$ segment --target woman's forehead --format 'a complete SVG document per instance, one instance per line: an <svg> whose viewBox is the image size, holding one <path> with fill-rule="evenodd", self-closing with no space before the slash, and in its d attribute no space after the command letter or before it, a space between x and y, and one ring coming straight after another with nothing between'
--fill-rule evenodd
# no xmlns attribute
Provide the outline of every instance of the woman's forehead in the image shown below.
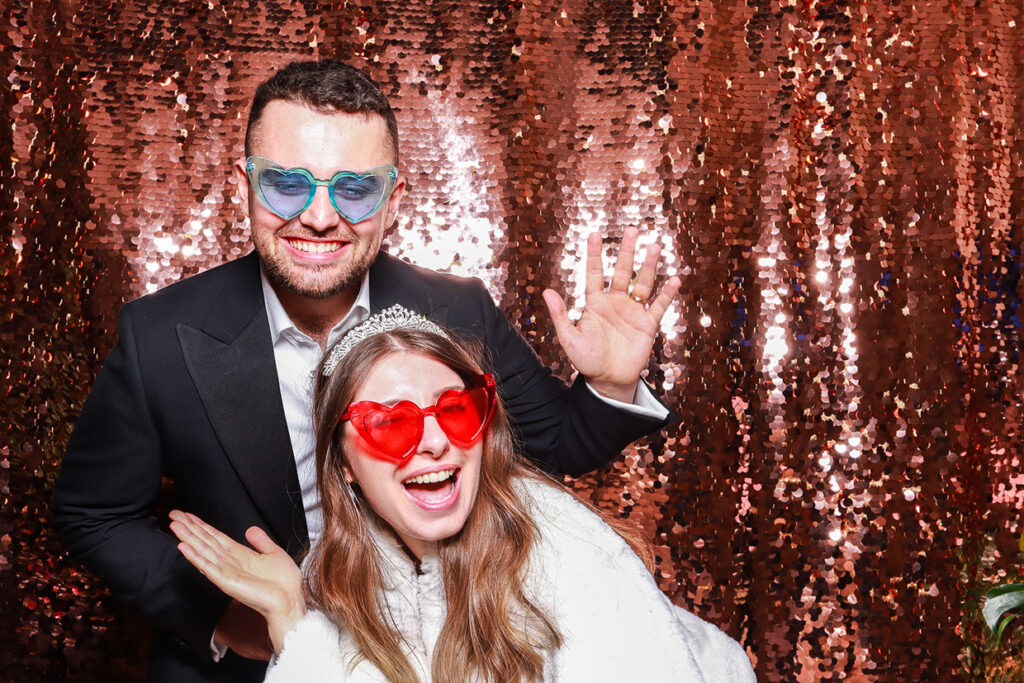
<svg viewBox="0 0 1024 683"><path fill-rule="evenodd" d="M383 403L399 400L411 400L419 404L422 400L434 398L447 389L463 387L464 383L459 375L451 368L435 358L423 353L403 351L389 354L376 362L356 391L354 402L367 400Z"/></svg>

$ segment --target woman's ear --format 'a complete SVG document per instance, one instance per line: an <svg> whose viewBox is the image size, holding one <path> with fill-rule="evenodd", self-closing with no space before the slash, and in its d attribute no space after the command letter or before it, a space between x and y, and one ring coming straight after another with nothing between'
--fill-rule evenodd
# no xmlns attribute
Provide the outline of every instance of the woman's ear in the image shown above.
<svg viewBox="0 0 1024 683"><path fill-rule="evenodd" d="M355 478L347 464L342 464L342 472L345 483L350 485L355 483Z"/></svg>

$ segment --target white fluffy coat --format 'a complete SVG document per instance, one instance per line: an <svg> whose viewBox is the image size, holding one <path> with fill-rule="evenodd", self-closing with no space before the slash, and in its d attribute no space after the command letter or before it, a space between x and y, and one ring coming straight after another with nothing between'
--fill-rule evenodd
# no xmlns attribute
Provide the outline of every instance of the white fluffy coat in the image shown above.
<svg viewBox="0 0 1024 683"><path fill-rule="evenodd" d="M528 587L536 601L552 617L563 635L564 645L545 659L544 681L678 681L743 683L756 680L744 649L716 627L673 605L661 592L639 558L603 520L565 491L531 480L521 480L519 488L540 532L528 572ZM437 556L425 556L419 572L388 534L378 533L377 539L390 584L386 597L395 626L405 638L406 654L423 681L430 681L430 665L434 646L446 616L444 585ZM346 681L354 683L379 683L385 680L379 669L363 658L354 663L359 649L350 633L335 626L322 612L312 611L287 635L281 655L272 662L265 680L272 683Z"/></svg>

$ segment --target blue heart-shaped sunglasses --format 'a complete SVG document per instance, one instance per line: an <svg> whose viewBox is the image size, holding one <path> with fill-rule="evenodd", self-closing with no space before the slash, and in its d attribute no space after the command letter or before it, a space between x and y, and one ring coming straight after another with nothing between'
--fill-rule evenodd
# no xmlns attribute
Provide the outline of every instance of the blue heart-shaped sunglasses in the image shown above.
<svg viewBox="0 0 1024 683"><path fill-rule="evenodd" d="M341 216L350 223L357 223L367 219L381 208L392 193L398 177L397 167L390 164L380 165L361 172L339 171L330 179L318 179L309 171L303 168L285 168L270 159L258 156L251 156L246 159L246 171L251 184L258 198L271 211L283 219L291 219L300 214L312 203L317 187L327 186L331 203Z"/></svg>

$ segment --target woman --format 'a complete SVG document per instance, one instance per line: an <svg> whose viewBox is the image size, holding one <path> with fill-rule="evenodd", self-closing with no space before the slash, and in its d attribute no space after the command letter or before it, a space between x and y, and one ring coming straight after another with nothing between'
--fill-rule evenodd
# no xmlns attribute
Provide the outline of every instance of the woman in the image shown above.
<svg viewBox="0 0 1024 683"><path fill-rule="evenodd" d="M740 646L712 626L673 606L663 595L630 545L592 510L527 466L516 454L512 434L490 376L436 325L397 307L373 317L347 334L324 362L316 395L317 471L325 527L321 538L304 562L305 594L299 569L260 529L246 532L255 552L229 539L191 515L174 511L172 526L184 555L222 590L266 616L275 656L266 680L438 681L615 680L754 680L749 662Z"/></svg>

